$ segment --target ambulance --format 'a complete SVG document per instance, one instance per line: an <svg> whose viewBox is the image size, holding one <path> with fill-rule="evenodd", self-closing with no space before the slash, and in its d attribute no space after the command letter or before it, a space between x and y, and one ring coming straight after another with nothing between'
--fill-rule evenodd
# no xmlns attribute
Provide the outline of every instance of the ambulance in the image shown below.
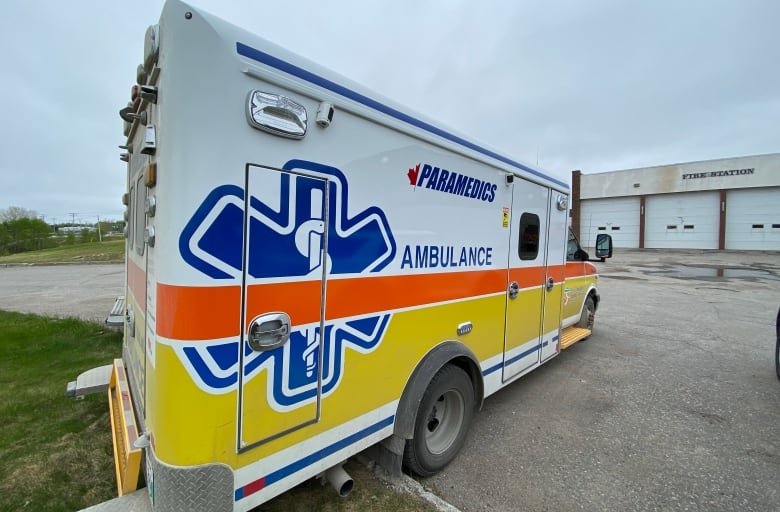
<svg viewBox="0 0 780 512"><path fill-rule="evenodd" d="M149 509L160 511L246 511L313 477L325 477L344 495L353 483L341 466L349 458L366 450L394 475L406 470L423 478L439 472L457 456L474 415L485 398L560 354L561 350L590 335L599 300L597 270L568 228L568 184L442 126L322 67L179 0L167 0L158 24L147 29L143 59L127 105L119 112L125 123L121 159L127 163L127 244L123 355L112 364L108 386L119 495L148 495ZM612 256L611 238L601 234L596 243L596 259Z"/></svg>

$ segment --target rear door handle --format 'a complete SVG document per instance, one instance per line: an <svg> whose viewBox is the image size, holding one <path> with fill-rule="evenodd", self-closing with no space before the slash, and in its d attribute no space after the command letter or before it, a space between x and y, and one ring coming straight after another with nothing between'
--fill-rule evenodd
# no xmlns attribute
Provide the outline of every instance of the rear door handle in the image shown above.
<svg viewBox="0 0 780 512"><path fill-rule="evenodd" d="M258 316L252 320L249 327L247 340L250 347L256 351L266 351L275 349L286 343L290 337L290 317L285 313L271 313Z"/></svg>

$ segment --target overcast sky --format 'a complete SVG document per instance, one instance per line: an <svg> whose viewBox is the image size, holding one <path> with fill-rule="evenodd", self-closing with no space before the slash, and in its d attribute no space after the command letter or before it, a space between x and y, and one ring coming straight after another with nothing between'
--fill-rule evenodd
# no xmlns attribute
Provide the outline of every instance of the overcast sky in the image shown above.
<svg viewBox="0 0 780 512"><path fill-rule="evenodd" d="M569 183L572 168L587 173L709 159L780 152L780 2L773 0L612 0L543 0L503 1L443 0L331 1L193 0L192 4L242 26L509 155L532 164L538 163L548 174ZM121 218L125 168L116 145L124 142L118 110L126 104L142 54L145 28L159 19L163 0L6 0L0 20L0 48L4 49L0 77L0 209L15 205L35 210L49 222L103 218Z"/></svg>

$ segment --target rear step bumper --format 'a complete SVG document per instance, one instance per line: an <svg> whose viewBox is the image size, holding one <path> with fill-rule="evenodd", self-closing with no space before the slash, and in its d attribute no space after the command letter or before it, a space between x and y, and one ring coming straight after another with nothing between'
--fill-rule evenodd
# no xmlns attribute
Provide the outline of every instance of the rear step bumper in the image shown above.
<svg viewBox="0 0 780 512"><path fill-rule="evenodd" d="M139 436L133 405L124 365L122 359L115 359L108 388L108 394L114 453L114 458L117 482L117 487L119 496L135 491L137 487L142 453L142 449L135 446Z"/></svg>

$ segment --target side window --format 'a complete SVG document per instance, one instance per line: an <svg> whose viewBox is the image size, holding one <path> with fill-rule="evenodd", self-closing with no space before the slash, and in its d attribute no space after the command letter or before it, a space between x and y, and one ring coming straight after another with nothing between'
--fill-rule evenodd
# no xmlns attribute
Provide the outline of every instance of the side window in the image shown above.
<svg viewBox="0 0 780 512"><path fill-rule="evenodd" d="M567 250L567 261L577 261L575 255L579 249L579 245L577 240L573 233L570 230L568 235Z"/></svg>
<svg viewBox="0 0 780 512"><path fill-rule="evenodd" d="M520 231L518 253L521 260L533 260L537 258L539 249L539 243L540 223L538 215L530 213L522 213L520 221Z"/></svg>
<svg viewBox="0 0 780 512"><path fill-rule="evenodd" d="M134 233L136 249L137 253L141 256L144 252L144 235L146 224L145 214L146 188L144 181L144 177L140 176L136 184L136 200L134 205L135 211L134 219L135 227Z"/></svg>

